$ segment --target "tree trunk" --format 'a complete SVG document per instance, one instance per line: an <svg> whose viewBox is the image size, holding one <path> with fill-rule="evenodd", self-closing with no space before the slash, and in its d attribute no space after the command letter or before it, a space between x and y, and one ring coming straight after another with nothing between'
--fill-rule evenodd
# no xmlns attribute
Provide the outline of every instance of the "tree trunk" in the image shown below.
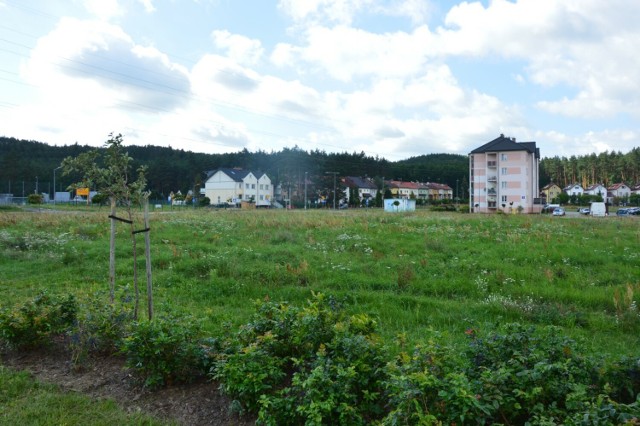
<svg viewBox="0 0 640 426"><path fill-rule="evenodd" d="M146 276L147 284L147 294L148 316L150 322L153 318L153 301L152 278L151 262L150 247L149 212L149 208L148 193L144 198L144 213L145 243Z"/></svg>
<svg viewBox="0 0 640 426"><path fill-rule="evenodd" d="M132 242L133 264L133 278L135 298L134 313L134 320L138 320L139 304L139 288L138 284L137 263L137 253L136 236L134 226L133 216L131 208L131 204L129 201L128 208L128 217L130 222L131 238Z"/></svg>
<svg viewBox="0 0 640 426"><path fill-rule="evenodd" d="M112 304L114 303L115 295L115 248L116 226L116 221L115 217L116 211L116 201L114 197L110 197L111 213L110 243L109 262L109 275L110 295L110 299Z"/></svg>

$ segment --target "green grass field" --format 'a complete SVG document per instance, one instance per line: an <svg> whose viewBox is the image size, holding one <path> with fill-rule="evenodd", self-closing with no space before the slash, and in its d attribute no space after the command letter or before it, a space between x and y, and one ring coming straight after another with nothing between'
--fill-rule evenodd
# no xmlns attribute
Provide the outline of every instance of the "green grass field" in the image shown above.
<svg viewBox="0 0 640 426"><path fill-rule="evenodd" d="M349 311L366 313L376 318L381 335L391 346L400 333L412 344L425 340L436 333L452 345L466 341L464 331L470 327L487 329L504 322L560 326L566 334L580 341L590 352L606 354L634 354L640 352L640 320L637 302L640 297L640 270L638 266L640 231L636 218L553 218L548 216L506 215L485 216L421 211L409 214L387 213L374 210L322 211L177 210L152 212L151 232L153 276L156 312L188 313L202 320L206 332L216 336L224 327L242 325L254 311L253 301L266 298L304 304L314 291L334 295L345 303ZM52 294L108 292L109 210L83 207L58 211L0 211L0 289L3 306L20 302L46 288ZM132 254L127 225L119 223L117 247L117 287L132 287ZM138 239L140 285L144 287L143 236Z"/></svg>

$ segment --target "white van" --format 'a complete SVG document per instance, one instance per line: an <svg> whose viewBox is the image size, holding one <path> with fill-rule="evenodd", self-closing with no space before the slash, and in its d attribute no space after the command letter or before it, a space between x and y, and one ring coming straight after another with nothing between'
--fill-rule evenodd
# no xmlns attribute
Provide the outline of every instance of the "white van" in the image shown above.
<svg viewBox="0 0 640 426"><path fill-rule="evenodd" d="M590 208L590 215L596 217L603 217L607 215L607 210L606 206L604 202L592 202Z"/></svg>

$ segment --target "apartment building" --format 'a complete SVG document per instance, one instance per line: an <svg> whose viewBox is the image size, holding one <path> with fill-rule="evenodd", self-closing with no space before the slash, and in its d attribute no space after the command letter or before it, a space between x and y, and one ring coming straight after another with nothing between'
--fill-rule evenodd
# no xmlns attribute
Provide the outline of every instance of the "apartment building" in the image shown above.
<svg viewBox="0 0 640 426"><path fill-rule="evenodd" d="M506 137L502 133L499 137L471 151L469 155L470 211L478 213L512 212L533 213L540 212L542 205L539 198L539 169L540 153L535 142L516 142L515 138Z"/></svg>

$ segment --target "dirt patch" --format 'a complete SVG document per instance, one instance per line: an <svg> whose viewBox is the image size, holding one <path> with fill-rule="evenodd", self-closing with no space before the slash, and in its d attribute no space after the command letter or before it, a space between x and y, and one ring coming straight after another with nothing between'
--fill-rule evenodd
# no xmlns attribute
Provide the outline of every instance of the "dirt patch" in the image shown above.
<svg viewBox="0 0 640 426"><path fill-rule="evenodd" d="M172 386L154 391L149 390L136 385L130 373L125 369L123 359L116 357L107 357L95 358L87 362L82 369L72 368L69 355L60 349L56 349L22 352L0 349L0 363L17 370L27 370L38 381L58 385L64 390L81 393L96 399L113 399L127 412L145 412L159 419L173 420L183 425L251 425L255 423L255 418L241 417L229 410L231 401L219 393L217 383L203 382L185 385Z"/></svg>

